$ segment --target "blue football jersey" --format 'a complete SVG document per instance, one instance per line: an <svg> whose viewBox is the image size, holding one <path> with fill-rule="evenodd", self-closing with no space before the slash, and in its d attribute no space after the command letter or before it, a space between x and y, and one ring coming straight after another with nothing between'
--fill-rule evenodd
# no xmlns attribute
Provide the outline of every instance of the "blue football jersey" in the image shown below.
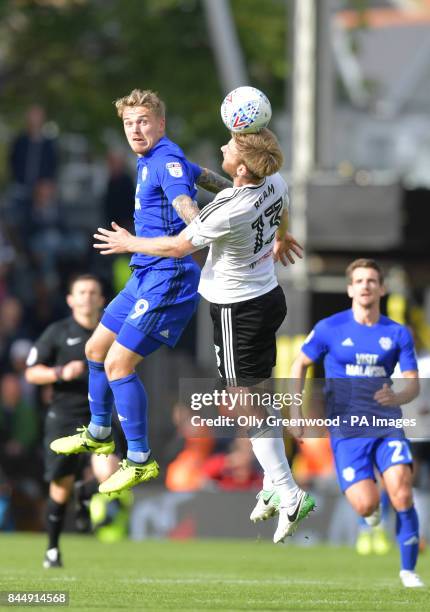
<svg viewBox="0 0 430 612"><path fill-rule="evenodd" d="M302 352L314 361L323 360L326 380L325 389L329 417L348 414L369 417L373 416L389 419L400 419L402 414L399 406L391 407L381 406L373 397L376 391L382 387L384 383L391 384L390 378L397 363L402 371L418 370L412 336L407 328L382 315L376 324L369 326L358 323L354 318L352 309L348 309L320 321L310 333L302 347Z"/></svg>
<svg viewBox="0 0 430 612"><path fill-rule="evenodd" d="M202 171L199 166L188 161L180 148L166 137L162 137L154 147L144 156L137 158L137 184L136 188L134 221L136 237L156 237L166 235L170 236L180 233L185 226L173 207L172 202L176 196L184 194L194 198L197 192L195 183ZM136 253L132 255L131 264L143 267L151 266L161 267L171 266L173 260Z"/></svg>

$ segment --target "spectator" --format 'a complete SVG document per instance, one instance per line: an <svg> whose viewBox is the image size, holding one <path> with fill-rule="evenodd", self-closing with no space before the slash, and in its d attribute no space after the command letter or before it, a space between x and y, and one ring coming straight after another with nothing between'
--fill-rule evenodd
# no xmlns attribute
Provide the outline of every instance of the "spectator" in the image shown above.
<svg viewBox="0 0 430 612"><path fill-rule="evenodd" d="M310 437L308 438L303 438L298 446L297 451L293 463L293 470L295 478L302 488L313 487L318 480L324 487L329 480L335 482L335 475L333 458L329 437Z"/></svg>
<svg viewBox="0 0 430 612"><path fill-rule="evenodd" d="M221 490L257 490L261 488L262 484L262 474L256 467L250 443L248 438L237 437L233 441L229 450L227 453L218 453L208 458L203 467L203 473L208 482L215 483Z"/></svg>
<svg viewBox="0 0 430 612"><path fill-rule="evenodd" d="M33 189L38 180L43 179L54 181L57 173L58 159L55 141L44 133L45 115L44 109L36 104L28 109L26 116L26 129L12 141L9 153L9 161L12 184L12 193L7 218L10 225L20 232L17 237L21 236L21 247L25 248L27 233L29 227L28 220L31 208Z"/></svg>
<svg viewBox="0 0 430 612"><path fill-rule="evenodd" d="M107 156L108 180L106 190L103 200L103 221L108 224L112 221L116 221L120 226L132 231L133 227L134 200L135 198L135 183L126 168L124 153L110 149Z"/></svg>
<svg viewBox="0 0 430 612"><path fill-rule="evenodd" d="M210 434L209 430L203 428L199 428L199 436L197 437L195 428L191 425L191 412L189 407L179 403L173 407L173 421L176 426L178 437L176 441L182 448L173 461L169 464L166 474L166 487L172 491L188 491L199 490L202 486L204 481L203 466L205 461L214 447L214 441Z"/></svg>
<svg viewBox="0 0 430 612"><path fill-rule="evenodd" d="M20 477L31 475L37 477L37 466L34 460L33 451L38 439L38 423L36 411L33 406L24 400L18 375L11 373L3 375L0 384L0 463L5 473L10 480L16 480Z"/></svg>
<svg viewBox="0 0 430 612"><path fill-rule="evenodd" d="M11 268L15 260L16 256L15 250L9 241L4 229L0 224L0 304L8 293L8 282Z"/></svg>
<svg viewBox="0 0 430 612"><path fill-rule="evenodd" d="M26 401L33 404L35 401L35 390L34 386L28 383L25 377L26 363L27 357L31 349L32 345L31 341L27 339L17 339L11 345L9 355L9 360L12 371L19 376L20 384L23 396Z"/></svg>
<svg viewBox="0 0 430 612"><path fill-rule="evenodd" d="M43 275L45 281L52 290L58 289L62 268L67 267L71 262L76 263L86 253L87 239L81 230L69 228L62 221L61 204L58 198L55 183L49 180L39 180L35 186L31 218L31 226L30 249L33 259L38 265L40 271Z"/></svg>
<svg viewBox="0 0 430 612"><path fill-rule="evenodd" d="M7 296L0 305L0 367L1 371L10 370L10 365L9 356L11 344L18 338L28 337L28 331L27 327L23 322L23 308L19 300L13 296Z"/></svg>
<svg viewBox="0 0 430 612"><path fill-rule="evenodd" d="M14 529L14 525L11 513L11 492L9 484L0 466L0 531L9 531Z"/></svg>

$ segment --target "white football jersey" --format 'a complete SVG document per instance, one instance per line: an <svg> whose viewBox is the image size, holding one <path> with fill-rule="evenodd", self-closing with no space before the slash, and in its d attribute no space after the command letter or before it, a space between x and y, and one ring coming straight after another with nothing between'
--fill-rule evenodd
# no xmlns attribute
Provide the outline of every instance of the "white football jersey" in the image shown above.
<svg viewBox="0 0 430 612"><path fill-rule="evenodd" d="M288 207L288 189L286 183L278 172L270 177L266 177L262 184L228 188L220 192L210 204L206 206L184 231L187 238L195 246L201 248L210 244L209 253L201 274L199 293L211 303L225 304L245 301L267 293L277 286L272 250L276 231L280 223L283 210Z"/></svg>

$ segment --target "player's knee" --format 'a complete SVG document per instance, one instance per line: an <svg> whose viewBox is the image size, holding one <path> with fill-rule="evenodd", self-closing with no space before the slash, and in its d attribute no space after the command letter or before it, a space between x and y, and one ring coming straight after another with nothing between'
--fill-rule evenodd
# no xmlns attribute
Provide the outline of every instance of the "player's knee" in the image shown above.
<svg viewBox="0 0 430 612"><path fill-rule="evenodd" d="M378 507L378 501L371 499L369 500L360 500L356 506L356 510L361 517L367 517L374 513Z"/></svg>
<svg viewBox="0 0 430 612"><path fill-rule="evenodd" d="M117 380L133 373L134 369L126 360L122 359L119 355L114 352L110 351L107 355L104 362L106 374L109 380Z"/></svg>
<svg viewBox="0 0 430 612"><path fill-rule="evenodd" d="M401 511L406 510L411 507L413 503L413 499L412 492L411 488L407 486L400 486L397 490L390 494L390 498L393 506L396 510Z"/></svg>
<svg viewBox="0 0 430 612"><path fill-rule="evenodd" d="M102 346L98 343L92 336L87 342L85 346L85 354L87 359L91 361L103 362L106 356L106 352Z"/></svg>

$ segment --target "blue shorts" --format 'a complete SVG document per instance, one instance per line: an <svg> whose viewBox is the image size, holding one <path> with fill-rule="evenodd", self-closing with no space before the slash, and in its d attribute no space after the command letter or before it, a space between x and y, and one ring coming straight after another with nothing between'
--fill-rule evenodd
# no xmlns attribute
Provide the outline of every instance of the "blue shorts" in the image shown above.
<svg viewBox="0 0 430 612"><path fill-rule="evenodd" d="M412 457L408 440L404 438L339 438L331 437L331 444L334 456L338 480L342 491L343 492L355 483L365 479L375 479L374 466L381 474L391 466L401 464L412 464Z"/></svg>
<svg viewBox="0 0 430 612"><path fill-rule="evenodd" d="M118 342L135 353L145 356L157 348L162 343L174 347L196 309L199 299L197 291L200 275L200 268L192 261L179 260L176 265L168 268L136 268L123 290L106 307L101 323L116 334Z"/></svg>

